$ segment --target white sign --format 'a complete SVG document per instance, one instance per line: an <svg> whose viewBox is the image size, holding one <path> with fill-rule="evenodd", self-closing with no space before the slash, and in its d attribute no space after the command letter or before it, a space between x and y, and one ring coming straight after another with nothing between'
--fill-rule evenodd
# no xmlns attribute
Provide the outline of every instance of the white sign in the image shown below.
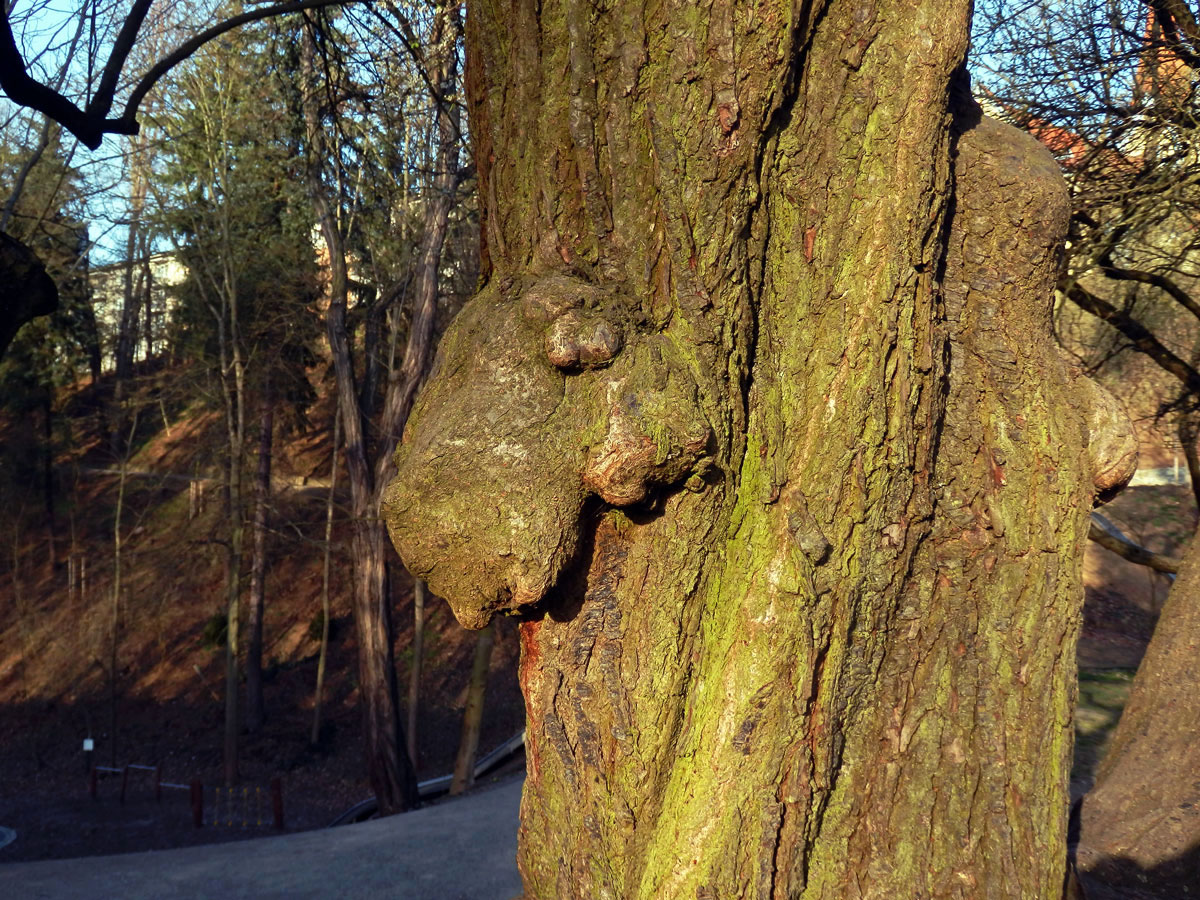
<svg viewBox="0 0 1200 900"><path fill-rule="evenodd" d="M83 752L92 752L94 749L94 742L92 738L87 738L83 740Z"/></svg>

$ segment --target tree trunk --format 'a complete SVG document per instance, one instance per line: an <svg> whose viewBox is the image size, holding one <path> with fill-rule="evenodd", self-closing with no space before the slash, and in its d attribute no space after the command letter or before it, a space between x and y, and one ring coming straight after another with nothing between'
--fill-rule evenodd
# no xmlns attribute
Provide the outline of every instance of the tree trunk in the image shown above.
<svg viewBox="0 0 1200 900"><path fill-rule="evenodd" d="M361 292L360 302L365 308L363 334L363 376L359 397L359 404L363 419L368 422L373 418L379 389L381 362L381 338L385 308L376 289Z"/></svg>
<svg viewBox="0 0 1200 900"><path fill-rule="evenodd" d="M310 161L307 174L310 194L330 257L330 304L327 316L327 331L335 372L339 407L345 435L345 449L351 494L353 579L353 607L358 639L358 667L360 702L364 718L364 740L367 772L382 815L401 812L419 804L415 775L403 748L392 640L391 612L386 595L385 539L378 521L375 489L367 454L364 424L359 407L346 324L348 282L344 241L320 176L319 163L323 150L314 64L315 49L311 33L306 30L302 47L302 68L304 76L304 107Z"/></svg>
<svg viewBox="0 0 1200 900"><path fill-rule="evenodd" d="M100 338L93 305L94 301L89 287L86 302L80 304L79 313L82 320L90 377L90 384L94 389L98 384L102 376L102 355ZM90 277L86 273L87 263L85 259L85 284L90 284Z"/></svg>
<svg viewBox="0 0 1200 900"><path fill-rule="evenodd" d="M223 773L226 786L233 786L238 778L238 759L240 724L238 708L239 680L241 574L244 534L240 465L240 453L234 458L231 445L227 499L229 535L226 547L226 588L225 707L223 757Z"/></svg>
<svg viewBox="0 0 1200 900"><path fill-rule="evenodd" d="M117 737L118 665L121 631L121 597L123 589L124 536L122 522L127 482L129 455L127 451L120 459L117 497L114 512L113 535L113 575L111 589L110 634L109 658L107 667L109 679L109 713L110 767L117 767ZM132 438L137 426L137 414L135 410L127 446L132 443Z"/></svg>
<svg viewBox="0 0 1200 900"><path fill-rule="evenodd" d="M1069 203L1054 161L1035 141L985 119L953 81L965 55L969 3L832 0L797 5L589 3L516 1L510 8L470 7L467 32L469 109L482 197L484 285L442 340L439 365L415 407L385 511L403 560L475 628L504 608L520 611L529 752L518 856L528 898L1056 898L1063 891L1075 643L1081 606L1080 561L1093 492L1130 477L1131 430L1112 402L1062 362L1051 341L1048 310Z"/></svg>
<svg viewBox="0 0 1200 900"><path fill-rule="evenodd" d="M220 377L226 417L227 458L226 508L228 520L228 541L226 545L226 580L227 596L226 619L224 754L223 771L226 786L233 786L238 778L238 758L240 729L239 704L239 683L242 567L245 530L243 478L243 455L246 431L245 402L246 398L245 363L240 342L239 311L236 275L226 259L223 265L225 282L222 287L218 323Z"/></svg>
<svg viewBox="0 0 1200 900"><path fill-rule="evenodd" d="M1200 758L1196 737L1200 724L1200 694L1194 689L1197 652L1200 641L1200 541L1193 538L1178 577L1171 590L1092 790L1083 798L1081 832L1076 858L1090 900L1142 897L1180 898L1197 887L1196 873L1200 870L1200 784L1196 779Z"/></svg>
<svg viewBox="0 0 1200 900"><path fill-rule="evenodd" d="M418 390L429 372L433 353L433 335L438 305L441 261L450 213L459 182L458 158L460 125L458 111L451 97L457 81L457 48L462 29L457 4L447 3L439 9L432 32L433 56L436 62L430 77L436 88L438 141L431 195L425 202L422 233L414 275L413 310L402 364L390 373L381 419L376 460L375 533L381 545L386 544L385 526L380 514L385 492L395 472L394 454L413 406ZM416 728L423 641L425 583L416 578L414 588L414 626L413 659L408 698L408 753L414 768L417 760Z"/></svg>
<svg viewBox="0 0 1200 900"><path fill-rule="evenodd" d="M419 768L417 736L420 689L423 667L425 611L426 607L427 586L423 580L414 578L413 593L414 616L413 621L414 632L410 648L412 661L411 663L407 704L407 724L406 733L408 744L408 754L415 768Z"/></svg>
<svg viewBox="0 0 1200 900"><path fill-rule="evenodd" d="M149 234L143 234L141 252L142 276L142 288L144 303L144 311L145 321L144 330L146 361L151 362L154 358L154 345L153 274L151 260L151 242Z"/></svg>
<svg viewBox="0 0 1200 900"><path fill-rule="evenodd" d="M457 47L462 28L457 3L447 3L439 9L432 31L433 56L436 62L430 77L436 87L438 141L431 195L425 202L421 243L418 249L414 277L414 306L403 360L399 368L391 371L381 418L375 477L378 505L395 471L394 453L409 417L417 393L429 370L433 353L433 335L438 303L441 261L450 213L459 181L458 157L460 136L459 116L452 98L457 80ZM379 527L382 539L384 525L380 522Z"/></svg>
<svg viewBox="0 0 1200 900"><path fill-rule="evenodd" d="M267 512L270 496L270 489L274 403L269 383L264 389L261 401L259 446L252 542L252 558L250 575L246 672L247 707L246 712L246 727L252 733L260 730L264 720L264 706L262 676L263 625L265 593Z"/></svg>
<svg viewBox="0 0 1200 900"><path fill-rule="evenodd" d="M1178 430L1178 435L1185 457L1193 498L1196 504L1195 517L1200 521L1200 414L1190 412L1181 415Z"/></svg>
<svg viewBox="0 0 1200 900"><path fill-rule="evenodd" d="M146 195L146 182L139 167L135 165L131 171L130 192L130 212L125 249L122 301L115 352L115 376L119 385L132 377L134 359L138 337L137 325L142 307L140 278L135 276L135 270L139 268L138 259L140 222ZM133 157L138 158L136 142L131 142L133 146Z"/></svg>
<svg viewBox="0 0 1200 900"><path fill-rule="evenodd" d="M310 743L315 746L320 740L322 707L330 628L330 572L333 524L338 465L338 452L340 444L341 411L336 409L334 419L329 489L327 496L323 554L321 602L322 606L321 634L316 681L314 693L313 720Z"/></svg>
<svg viewBox="0 0 1200 900"><path fill-rule="evenodd" d="M474 784L474 772L482 722L489 669L495 638L495 623L491 622L479 634L465 703L460 741L449 791L452 796L460 794Z"/></svg>
<svg viewBox="0 0 1200 900"><path fill-rule="evenodd" d="M52 568L57 566L57 534L56 497L54 473L54 458L55 454L53 416L54 395L48 390L42 397L42 471L41 475L43 500L48 534L48 557Z"/></svg>

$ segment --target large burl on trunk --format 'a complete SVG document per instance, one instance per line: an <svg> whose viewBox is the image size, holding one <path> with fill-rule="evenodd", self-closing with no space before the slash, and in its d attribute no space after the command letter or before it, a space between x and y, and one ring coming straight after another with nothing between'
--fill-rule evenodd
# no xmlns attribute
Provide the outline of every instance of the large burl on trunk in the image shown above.
<svg viewBox="0 0 1200 900"><path fill-rule="evenodd" d="M517 1L473 4L468 11L469 98L483 206L485 285L450 329L401 447L385 513L401 557L473 627L502 610L521 615L529 739L519 858L528 898L1047 898L1062 892L1082 543L1096 483L1110 489L1129 474L1129 422L1059 358L1049 334L1049 306L1068 199L1053 161L1031 138L984 119L956 81L966 48L967 0L781 3Z"/></svg>

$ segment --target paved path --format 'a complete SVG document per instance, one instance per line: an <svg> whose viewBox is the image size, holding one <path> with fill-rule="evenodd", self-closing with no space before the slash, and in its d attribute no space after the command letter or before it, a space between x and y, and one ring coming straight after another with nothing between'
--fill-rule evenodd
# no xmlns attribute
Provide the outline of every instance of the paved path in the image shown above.
<svg viewBox="0 0 1200 900"><path fill-rule="evenodd" d="M517 824L522 775L498 785L412 813L364 823L271 838L153 852L0 865L0 897L15 900L95 900L100 897L127 900L232 900L236 898L283 898L396 898L400 900L510 900L522 892L515 861Z"/></svg>

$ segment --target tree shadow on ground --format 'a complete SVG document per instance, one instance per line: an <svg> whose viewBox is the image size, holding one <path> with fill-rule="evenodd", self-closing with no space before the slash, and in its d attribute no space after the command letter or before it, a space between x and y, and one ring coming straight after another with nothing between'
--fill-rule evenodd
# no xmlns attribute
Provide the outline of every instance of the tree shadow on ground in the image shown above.
<svg viewBox="0 0 1200 900"><path fill-rule="evenodd" d="M1087 900L1183 900L1190 897L1200 898L1200 841L1179 855L1147 867L1130 858L1109 856L1087 861L1088 869L1078 873Z"/></svg>

